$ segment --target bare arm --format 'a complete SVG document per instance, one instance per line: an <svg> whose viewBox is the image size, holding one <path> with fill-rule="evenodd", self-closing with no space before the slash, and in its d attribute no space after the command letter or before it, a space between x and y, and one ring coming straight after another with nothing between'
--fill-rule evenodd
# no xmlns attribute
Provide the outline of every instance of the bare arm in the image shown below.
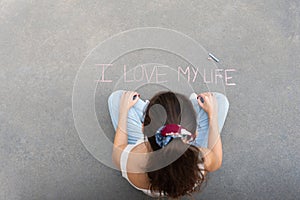
<svg viewBox="0 0 300 200"><path fill-rule="evenodd" d="M127 125L128 110L138 101L139 97L138 98L138 93L130 91L125 91L122 96L120 102L119 118L118 122L118 126L116 130L114 141L113 153L112 154L112 159L115 165L119 168L120 168L120 159L122 152L124 149L128 144ZM133 101L133 96L134 96L137 95L137 96Z"/></svg>
<svg viewBox="0 0 300 200"><path fill-rule="evenodd" d="M209 131L208 144L208 148L202 148L200 149L204 152L205 160L205 166L208 171L215 171L221 167L222 163L222 144L219 132L218 121L218 107L216 98L211 94L213 93L205 93L198 95L203 98L204 102L203 104L198 98L198 102L201 107L207 112L209 121Z"/></svg>

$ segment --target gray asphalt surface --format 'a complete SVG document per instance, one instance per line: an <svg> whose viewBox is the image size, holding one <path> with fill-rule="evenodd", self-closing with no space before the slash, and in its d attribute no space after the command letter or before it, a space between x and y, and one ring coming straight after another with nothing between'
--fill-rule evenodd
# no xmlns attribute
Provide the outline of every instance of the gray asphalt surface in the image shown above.
<svg viewBox="0 0 300 200"><path fill-rule="evenodd" d="M54 1L14 1L2 0L0 4L0 88L0 199L8 200L19 199L26 200L39 199L148 199L148 197L136 190L115 170L98 161L86 148L81 141L74 124L72 109L72 93L76 75L82 62L98 44L111 36L123 31L139 27L160 27L175 30L187 35L199 43L208 51L214 53L223 63L219 68L236 70L229 81L237 85L225 85L224 90L230 102L230 110L222 134L224 156L222 168L210 175L207 185L201 193L193 195L197 199L299 199L300 193L300 139L299 135L300 37L300 4L298 0L283 1L279 0L269 1L223 1L219 0L205 1L80 1L76 0ZM123 63L133 66L147 56L147 62L158 62L175 66L184 63L180 58L165 52L152 50L146 50L126 55L114 61L118 67ZM96 92L96 110L99 123L109 138L113 139L113 132L107 109L107 99L114 86L115 82L98 85ZM123 72L123 68L111 68L106 78L116 80ZM149 93L162 89L154 86L140 90L143 97L148 98ZM200 92L206 90L197 80L193 85ZM134 38L135 43L141 42L141 38Z"/></svg>

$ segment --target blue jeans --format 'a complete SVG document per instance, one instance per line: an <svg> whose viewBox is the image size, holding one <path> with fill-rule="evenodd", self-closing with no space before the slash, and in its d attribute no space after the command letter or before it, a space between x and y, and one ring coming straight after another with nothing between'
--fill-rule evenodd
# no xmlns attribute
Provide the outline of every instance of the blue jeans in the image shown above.
<svg viewBox="0 0 300 200"><path fill-rule="evenodd" d="M137 103L129 110L128 115L127 124L128 144L135 144L139 140L145 138L142 131L142 127L143 115L148 103L140 98ZM199 106L197 99L197 95L194 93L192 93L189 98L193 105L195 111L197 115L197 130L198 134L195 140L192 144L199 147L207 147L208 141L208 135L209 129L208 116L206 112ZM119 90L114 92L109 96L108 101L108 106L113 126L116 131L116 129L118 124L120 99L123 92L123 90ZM217 100L218 104L218 119L219 133L222 129L228 112L229 107L229 103L227 97L220 93L214 92L213 93Z"/></svg>

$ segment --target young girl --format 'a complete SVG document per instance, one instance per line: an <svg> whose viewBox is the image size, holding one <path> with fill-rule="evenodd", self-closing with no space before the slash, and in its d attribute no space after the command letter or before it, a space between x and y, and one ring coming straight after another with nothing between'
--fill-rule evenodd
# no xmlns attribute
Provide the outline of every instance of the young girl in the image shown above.
<svg viewBox="0 0 300 200"><path fill-rule="evenodd" d="M228 100L223 94L207 92L196 95L194 92L189 99L183 95L169 91L165 92L160 92L147 101L142 100L137 92L120 90L112 93L108 100L109 111L115 131L114 146L112 157L114 164L122 171L122 175L134 187L153 197L166 196L173 198L177 198L199 190L208 172L214 171L220 168L222 163L222 146L220 134L225 121L229 106Z"/></svg>

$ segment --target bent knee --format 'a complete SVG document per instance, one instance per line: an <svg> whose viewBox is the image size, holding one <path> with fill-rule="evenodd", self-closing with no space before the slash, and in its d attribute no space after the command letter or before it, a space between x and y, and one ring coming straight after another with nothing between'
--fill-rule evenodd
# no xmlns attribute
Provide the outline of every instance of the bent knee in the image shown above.
<svg viewBox="0 0 300 200"><path fill-rule="evenodd" d="M111 104L114 102L115 102L116 99L120 99L121 96L123 92L123 90L117 90L113 92L112 92L109 97L108 99L108 103Z"/></svg>
<svg viewBox="0 0 300 200"><path fill-rule="evenodd" d="M223 94L218 92L214 92L214 96L215 95L218 102L218 105L223 106L224 106L227 111L229 107L229 102L227 97Z"/></svg>

